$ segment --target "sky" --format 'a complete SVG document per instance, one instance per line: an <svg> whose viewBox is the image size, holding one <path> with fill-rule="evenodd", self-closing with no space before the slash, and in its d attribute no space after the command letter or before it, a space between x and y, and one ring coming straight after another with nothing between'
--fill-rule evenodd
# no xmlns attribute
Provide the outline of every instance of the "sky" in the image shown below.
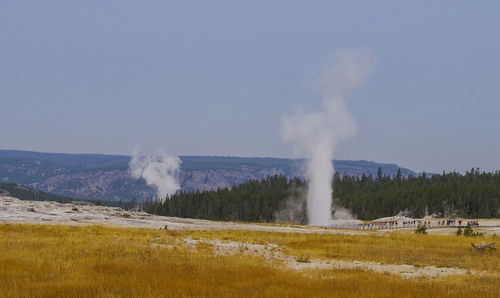
<svg viewBox="0 0 500 298"><path fill-rule="evenodd" d="M109 1L18 1L2 0L0 7L0 148L52 152L123 154L130 155L135 148L147 153L163 148L169 153L179 155L211 155L265 157L294 157L293 148L281 139L280 119L300 105L311 111L319 110L321 100L307 86L319 74L332 52L352 49L370 52L378 59L376 69L358 90L349 96L348 108L355 119L357 130L355 135L339 144L336 159L359 159L394 163L420 172L464 171L473 167L488 171L500 170L500 17L500 2L496 1Z"/></svg>

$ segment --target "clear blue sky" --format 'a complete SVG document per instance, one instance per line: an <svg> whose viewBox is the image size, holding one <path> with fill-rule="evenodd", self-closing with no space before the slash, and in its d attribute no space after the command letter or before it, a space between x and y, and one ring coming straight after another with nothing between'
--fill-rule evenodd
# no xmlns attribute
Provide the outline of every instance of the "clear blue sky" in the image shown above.
<svg viewBox="0 0 500 298"><path fill-rule="evenodd" d="M349 102L349 108L356 119L358 130L356 136L340 144L338 159L362 159L395 163L420 171L465 170L475 166L485 170L500 170L500 1L114 1L15 1L1 0L0 5L0 148L56 152L130 154L137 146L147 153L162 147L172 154L291 157L292 147L280 140L280 115L291 112L300 102L313 111L321 100L307 92L307 81L316 74L332 51L355 48L369 50L379 58L376 70Z"/></svg>

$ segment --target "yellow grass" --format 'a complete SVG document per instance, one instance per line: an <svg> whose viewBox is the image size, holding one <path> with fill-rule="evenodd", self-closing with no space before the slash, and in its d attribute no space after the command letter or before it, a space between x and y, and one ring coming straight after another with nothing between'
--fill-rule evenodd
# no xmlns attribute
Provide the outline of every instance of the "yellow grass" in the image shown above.
<svg viewBox="0 0 500 298"><path fill-rule="evenodd" d="M185 231L182 235L189 235L193 237L212 238L239 241L246 241L252 243L273 243L284 247L286 252L298 256L306 256L318 258L350 260L373 261L391 264L407 264L421 266L454 267L468 269L500 271L500 253L494 252L482 254L474 250L470 244L472 242L478 243L482 241L488 242L499 240L496 236L480 237L460 237L452 235L442 235L436 234L422 235L416 234L412 231L388 232L384 234L367 233L357 235L345 234L285 233L239 230L226 230L214 231L208 230L206 231Z"/></svg>
<svg viewBox="0 0 500 298"><path fill-rule="evenodd" d="M425 238L412 235L396 235L389 237L334 235L308 235L242 231L172 231L94 226L61 226L10 224L0 224L0 297L20 296L73 297L162 297L202 296L217 297L255 296L320 297L425 297L496 297L500 288L500 280L496 277L459 276L442 279L402 279L392 275L353 270L329 270L300 272L276 266L260 258L246 255L216 256L208 244L198 244L195 249L190 250L175 239L187 236L238 240L282 244L291 252L314 256L370 259L367 254L369 243L375 241L374 250L389 244L390 250L377 256L390 261L389 253L399 251L403 256L413 240L417 241L414 250L418 256L416 262L435 262L453 259L451 254L440 252L447 239L440 236ZM434 241L438 253L431 253L432 257L422 257L422 248L431 247ZM472 268L482 267L471 255L463 257L466 265ZM356 256L348 251L359 248L360 256ZM487 260L497 260L496 254L490 254ZM455 252L459 245L450 242L450 246ZM407 257L395 256L394 260L405 260ZM442 256L442 260L432 259Z"/></svg>

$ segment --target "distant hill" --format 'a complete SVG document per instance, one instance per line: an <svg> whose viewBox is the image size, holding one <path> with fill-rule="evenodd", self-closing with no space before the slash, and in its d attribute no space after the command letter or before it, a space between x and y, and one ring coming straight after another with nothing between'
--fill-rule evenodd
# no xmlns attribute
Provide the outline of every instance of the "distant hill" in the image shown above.
<svg viewBox="0 0 500 298"><path fill-rule="evenodd" d="M87 154L46 153L12 150L0 150L0 182L22 184L43 191L66 196L99 200L129 200L133 198L149 198L154 196L155 190L148 186L143 179L133 179L128 170L129 156L117 155ZM215 189L240 184L250 179L258 179L277 174L284 174L288 177L304 177L304 160L296 159L272 158L224 157L214 156L181 156L182 163L179 178L182 189L188 191ZM399 167L394 164L386 164L360 160L356 161L336 160L334 164L336 171L343 175L375 175L380 166L385 174L394 175ZM409 169L401 168L403 175L417 174Z"/></svg>
<svg viewBox="0 0 500 298"><path fill-rule="evenodd" d="M41 191L37 191L31 188L24 186L12 183L0 183L0 195L9 196L17 198L22 200L39 201L55 201L61 203L69 203L77 201L84 201L89 203L98 204L104 204L110 206L120 206L120 202L107 201L89 200L85 200L77 199L65 196L57 195Z"/></svg>

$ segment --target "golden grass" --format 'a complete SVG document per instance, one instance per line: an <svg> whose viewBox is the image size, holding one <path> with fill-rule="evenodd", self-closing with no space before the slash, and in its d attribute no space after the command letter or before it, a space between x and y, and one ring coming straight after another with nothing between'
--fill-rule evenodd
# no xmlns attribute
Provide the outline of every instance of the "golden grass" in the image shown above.
<svg viewBox="0 0 500 298"><path fill-rule="evenodd" d="M495 241L499 238L494 236L482 237L460 237L452 235L441 235L437 234L421 235L416 234L412 231L397 231L380 234L369 233L363 234L329 234L307 233L282 233L244 230L208 230L204 231L184 231L183 235L212 239L213 238L238 241L246 241L252 243L272 243L277 244L285 248L285 252L298 256L307 256L317 258L351 260L372 261L390 264L407 264L421 266L454 267L468 269L500 271L500 254L495 251L484 254L479 253L471 247L470 242Z"/></svg>
<svg viewBox="0 0 500 298"><path fill-rule="evenodd" d="M175 240L186 236L212 238L219 236L242 241L281 243L291 251L301 251L313 256L332 256L336 254L350 256L346 249L359 247L364 254L369 241L376 241L376 246L393 243L390 250L396 250L396 244L407 248L406 242L413 239L411 235L394 235L394 239L363 236L333 235L308 235L243 231L171 231L130 228L114 228L99 226L61 226L14 224L0 224L0 297L30 296L53 297L172 297L197 296L220 297L250 296L289 297L395 297L462 297L466 296L483 297L495 297L500 289L500 280L495 277L464 276L442 279L422 279L408 280L385 274L380 274L356 270L330 270L299 272L274 266L260 258L246 255L218 256L211 251L210 245L199 244L194 251ZM430 245L426 238L415 238L418 242L416 251L420 254L420 246L426 247ZM331 242L336 243L327 250L323 246ZM475 262L469 261L468 265L475 266ZM332 251L338 248L340 253ZM450 257L444 253L445 259Z"/></svg>

